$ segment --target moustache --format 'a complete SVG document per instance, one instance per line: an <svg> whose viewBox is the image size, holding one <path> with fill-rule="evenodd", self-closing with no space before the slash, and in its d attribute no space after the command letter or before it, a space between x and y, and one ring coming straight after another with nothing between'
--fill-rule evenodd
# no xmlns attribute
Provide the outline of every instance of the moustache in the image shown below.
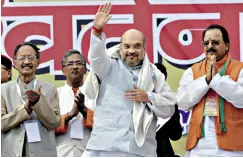
<svg viewBox="0 0 243 158"><path fill-rule="evenodd" d="M29 64L22 64L21 67L22 69L26 67L28 67L32 69L33 67L33 65Z"/></svg>
<svg viewBox="0 0 243 158"><path fill-rule="evenodd" d="M70 72L73 74L78 74L79 71L78 70L74 70Z"/></svg>
<svg viewBox="0 0 243 158"><path fill-rule="evenodd" d="M217 50L213 48L209 48L211 49L207 49L206 53L207 51L207 53L211 52L215 52L213 53L217 52Z"/></svg>
<svg viewBox="0 0 243 158"><path fill-rule="evenodd" d="M131 56L136 57L137 55L137 53L129 53L125 55L127 56Z"/></svg>

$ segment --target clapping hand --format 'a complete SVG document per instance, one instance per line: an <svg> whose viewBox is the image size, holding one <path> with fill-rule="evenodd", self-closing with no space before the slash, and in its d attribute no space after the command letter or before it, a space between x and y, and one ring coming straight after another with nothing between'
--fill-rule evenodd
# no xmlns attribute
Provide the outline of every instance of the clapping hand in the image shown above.
<svg viewBox="0 0 243 158"><path fill-rule="evenodd" d="M77 105L78 111L82 114L85 119L87 115L87 108L84 104L85 99L84 95L80 92L79 91L78 95L77 95L75 100L74 100Z"/></svg>
<svg viewBox="0 0 243 158"><path fill-rule="evenodd" d="M207 64L207 69L206 78L206 82L209 84L214 76L218 73L218 68L216 64L216 56L214 55L208 55Z"/></svg>
<svg viewBox="0 0 243 158"><path fill-rule="evenodd" d="M37 91L31 90L27 90L26 92L27 98L29 101L30 106L33 106L34 105L39 101L41 93L41 87L39 87Z"/></svg>

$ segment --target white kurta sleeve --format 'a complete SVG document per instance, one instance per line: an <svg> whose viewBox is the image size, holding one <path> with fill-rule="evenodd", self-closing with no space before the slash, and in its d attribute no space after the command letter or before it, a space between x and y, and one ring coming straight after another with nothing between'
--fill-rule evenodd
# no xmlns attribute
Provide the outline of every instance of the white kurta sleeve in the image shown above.
<svg viewBox="0 0 243 158"><path fill-rule="evenodd" d="M100 39L91 33L90 47L88 55L88 59L90 63L92 70L99 78L101 80L105 77L109 70L111 65L111 61L110 57L106 54L106 44L105 46L106 37L104 33L102 33L101 38L102 39Z"/></svg>
<svg viewBox="0 0 243 158"><path fill-rule="evenodd" d="M176 97L177 97L177 102L178 106L184 110L191 110L196 104L200 102L200 101L210 88L205 79L206 75L198 78L199 79L194 80L193 75L192 69L190 68L188 68L184 73L180 81L179 86Z"/></svg>
<svg viewBox="0 0 243 158"><path fill-rule="evenodd" d="M240 72L239 76L237 81L232 80L229 75L222 76L222 77L218 74L215 75L209 85L212 89L218 93L218 94L229 102L233 104L236 108L243 108L243 68Z"/></svg>

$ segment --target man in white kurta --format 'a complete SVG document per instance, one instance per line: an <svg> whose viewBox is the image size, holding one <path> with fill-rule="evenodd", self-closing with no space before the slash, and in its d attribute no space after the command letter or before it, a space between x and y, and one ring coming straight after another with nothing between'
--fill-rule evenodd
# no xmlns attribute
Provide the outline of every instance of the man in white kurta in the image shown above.
<svg viewBox="0 0 243 158"><path fill-rule="evenodd" d="M80 157L85 149L88 140L90 136L92 126L87 126L87 111L85 115L85 113L79 112L77 105L75 102L76 96L80 91L83 84L83 77L86 72L86 63L85 59L78 50L70 50L63 56L62 62L63 72L67 80L64 86L60 87L57 89L59 97L60 110L62 117L62 121L64 121L60 127L56 129L56 133L57 153L58 157ZM82 99L81 102L82 105ZM85 104L88 105L88 103Z"/></svg>
<svg viewBox="0 0 243 158"><path fill-rule="evenodd" d="M165 118L169 117L174 113L175 95L165 81L164 75L152 64L149 61L145 51L146 46L144 36L140 31L133 29L129 30L123 34L120 48L114 49L111 53L114 59L107 55L106 48L106 39L105 35L102 31L102 29L110 17L109 13L111 8L111 4L106 4L102 7L100 7L94 19L94 25L91 36L90 50L88 56L92 70L100 81L99 91L97 93L96 105L94 109L94 120L93 129L85 151L83 157L93 156L97 157L102 156L127 156L131 157L136 156L157 156L156 151L157 143L155 139L156 130L157 116Z"/></svg>
<svg viewBox="0 0 243 158"><path fill-rule="evenodd" d="M208 92L212 90L216 92L218 95L222 96L225 100L233 105L233 108L240 110L243 108L243 69L241 69L238 76L235 81L229 75L225 75L221 76L220 73L217 73L217 67L219 72L223 69L220 65L220 63L225 64L222 61L227 59L229 47L229 41L227 32L222 26L216 25L211 25L204 31L203 44L206 54L206 58L209 68L213 71L196 79L194 79L196 72L193 73L192 68L188 68L184 73L180 81L178 90L177 95L177 99L179 107L185 110L190 110L194 108L201 101L204 96L207 96ZM224 137L224 132L220 135L216 134L215 122L214 117L216 116L205 114L210 112L209 110L205 110L207 105L209 105L206 98L204 109L204 123L201 125L204 126L204 136L200 138L195 147L189 151L188 150L187 156L191 156L193 157L202 156L206 157L211 156L227 156L231 157L243 155L243 151L231 151L220 148L217 141L217 137ZM229 124L226 123L226 132L234 132L227 128ZM194 122L189 125L191 126L195 126ZM214 108L217 114L218 109L219 108ZM234 143L229 140L228 143L230 144ZM213 102L214 106L216 107L216 102ZM195 120L192 115L191 121L193 119ZM239 141L241 140L239 137Z"/></svg>

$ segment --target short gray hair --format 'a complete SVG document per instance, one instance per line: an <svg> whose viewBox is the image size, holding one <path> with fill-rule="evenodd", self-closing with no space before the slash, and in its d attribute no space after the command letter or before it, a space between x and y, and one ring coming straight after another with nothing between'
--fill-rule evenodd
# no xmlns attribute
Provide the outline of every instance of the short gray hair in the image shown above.
<svg viewBox="0 0 243 158"><path fill-rule="evenodd" d="M64 55L61 62L63 68L64 66L65 68L65 62L67 58L68 57L74 54L79 54L84 62L85 64L85 68L86 66L86 62L85 58L78 50L72 49L70 50L64 54Z"/></svg>

